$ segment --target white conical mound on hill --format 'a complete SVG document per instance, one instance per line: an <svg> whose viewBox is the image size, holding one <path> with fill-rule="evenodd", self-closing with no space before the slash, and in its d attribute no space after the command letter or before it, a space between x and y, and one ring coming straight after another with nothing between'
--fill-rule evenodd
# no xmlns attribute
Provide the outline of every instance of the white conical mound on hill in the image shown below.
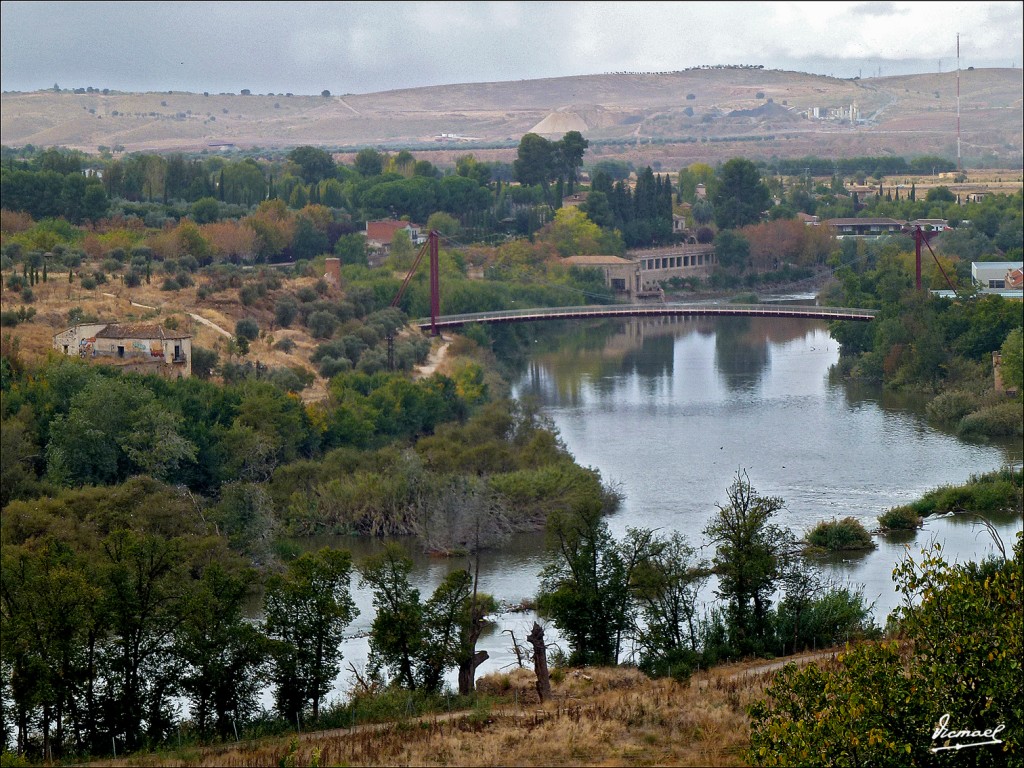
<svg viewBox="0 0 1024 768"><path fill-rule="evenodd" d="M588 126L584 119L575 113L558 111L549 114L529 131L541 135L555 135L559 137L570 131L578 131L582 134L588 130Z"/></svg>

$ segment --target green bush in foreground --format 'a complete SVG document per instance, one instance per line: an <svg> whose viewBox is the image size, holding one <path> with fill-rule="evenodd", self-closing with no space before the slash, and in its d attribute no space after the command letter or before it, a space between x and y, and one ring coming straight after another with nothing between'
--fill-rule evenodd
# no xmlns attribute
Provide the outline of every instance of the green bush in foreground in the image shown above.
<svg viewBox="0 0 1024 768"><path fill-rule="evenodd" d="M1024 708L1018 691L1024 653L1022 559L1023 536L1018 534L1012 558L951 566L942 559L938 544L917 562L907 559L894 570L894 579L906 605L897 611L896 636L879 644L858 643L836 658L802 668L787 664L766 691L765 699L752 705L750 763L765 766L814 765L845 766L964 766L1021 765ZM995 737L969 737L959 732L987 731Z"/></svg>
<svg viewBox="0 0 1024 768"><path fill-rule="evenodd" d="M840 551L870 549L875 546L870 534L858 520L852 517L846 517L841 520L821 521L807 534L807 541L811 546L832 551Z"/></svg>

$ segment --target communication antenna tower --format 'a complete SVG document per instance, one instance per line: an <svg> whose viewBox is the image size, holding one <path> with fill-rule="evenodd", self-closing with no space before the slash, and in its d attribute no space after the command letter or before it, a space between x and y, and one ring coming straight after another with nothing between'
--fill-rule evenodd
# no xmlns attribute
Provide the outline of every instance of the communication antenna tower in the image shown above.
<svg viewBox="0 0 1024 768"><path fill-rule="evenodd" d="M957 37L957 76L956 80L957 86L957 164L958 174L962 172L961 148L960 125L960 45L959 40L960 36L958 32Z"/></svg>

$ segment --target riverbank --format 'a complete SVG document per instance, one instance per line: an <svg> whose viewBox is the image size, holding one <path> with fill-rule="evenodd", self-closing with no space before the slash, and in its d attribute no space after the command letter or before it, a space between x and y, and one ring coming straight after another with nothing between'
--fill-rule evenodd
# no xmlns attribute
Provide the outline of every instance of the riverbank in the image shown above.
<svg viewBox="0 0 1024 768"><path fill-rule="evenodd" d="M159 754L134 756L103 765L156 766L403 765L617 765L746 766L742 756L749 743L750 724L745 707L760 698L777 670L786 664L828 663L835 655L835 650L782 658L729 664L696 672L689 680L651 679L633 668L554 669L551 701L540 703L534 688L536 676L527 668L489 675L478 680L478 704L462 711L407 712L392 720L206 747L182 747Z"/></svg>

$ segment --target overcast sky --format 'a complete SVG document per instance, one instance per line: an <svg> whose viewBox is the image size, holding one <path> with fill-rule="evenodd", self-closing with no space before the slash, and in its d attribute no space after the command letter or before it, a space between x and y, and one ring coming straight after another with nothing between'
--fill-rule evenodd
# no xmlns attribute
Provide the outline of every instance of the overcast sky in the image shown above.
<svg viewBox="0 0 1024 768"><path fill-rule="evenodd" d="M257 2L16 2L3 2L0 23L0 87L5 90L90 87L132 91L187 91L319 94L324 88L336 94L373 92L430 85L543 78L621 71L667 71L708 64L751 64L844 77L951 71L956 68L956 35L960 33L961 67L1021 67L1022 2Z"/></svg>

